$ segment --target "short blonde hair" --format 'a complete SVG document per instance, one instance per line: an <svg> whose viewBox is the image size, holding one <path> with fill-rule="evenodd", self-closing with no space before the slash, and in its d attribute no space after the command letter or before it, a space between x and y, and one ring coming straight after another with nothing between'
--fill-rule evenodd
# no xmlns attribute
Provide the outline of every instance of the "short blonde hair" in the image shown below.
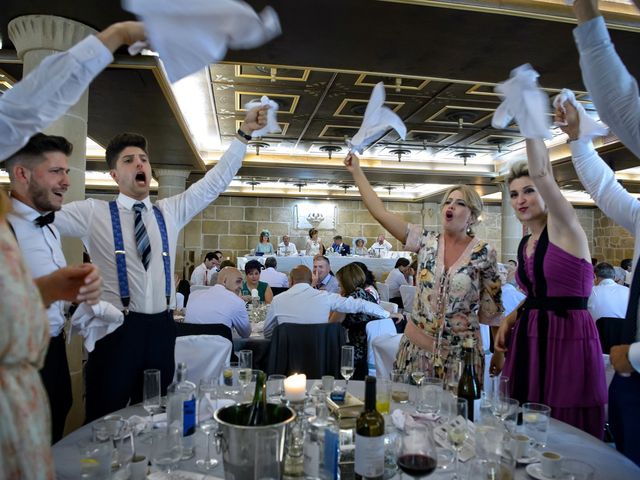
<svg viewBox="0 0 640 480"><path fill-rule="evenodd" d="M519 178L526 177L530 177L527 160L520 160L512 164L509 170L509 172L505 180L507 187L515 180Z"/></svg>
<svg viewBox="0 0 640 480"><path fill-rule="evenodd" d="M463 184L455 185L446 190L440 205L441 210L445 208L445 203L453 191L460 191L467 206L470 209L473 219L472 225L478 224L480 221L479 219L483 210L483 203L478 193L472 187ZM470 226L468 233L473 236L473 232Z"/></svg>

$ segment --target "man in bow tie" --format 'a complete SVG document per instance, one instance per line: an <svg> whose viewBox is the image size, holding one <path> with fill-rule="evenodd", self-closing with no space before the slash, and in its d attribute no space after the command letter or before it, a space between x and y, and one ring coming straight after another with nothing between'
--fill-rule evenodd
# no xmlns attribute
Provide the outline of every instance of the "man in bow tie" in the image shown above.
<svg viewBox="0 0 640 480"><path fill-rule="evenodd" d="M25 146L7 160L6 165L11 183L11 198L13 210L8 219L33 277L39 279L58 271L58 275L70 274L82 282L87 278L92 279L84 298L90 303L98 302L101 291L97 267L89 264L78 267L67 267L60 240L60 235L53 223L55 212L61 209L64 195L69 186L68 161L73 146L64 138L40 133L32 137ZM50 339L45 361L40 374L49 398L52 424L52 444L62 438L66 418L72 403L72 391L66 353L64 329L68 304L62 300L49 304L47 312L49 321Z"/></svg>

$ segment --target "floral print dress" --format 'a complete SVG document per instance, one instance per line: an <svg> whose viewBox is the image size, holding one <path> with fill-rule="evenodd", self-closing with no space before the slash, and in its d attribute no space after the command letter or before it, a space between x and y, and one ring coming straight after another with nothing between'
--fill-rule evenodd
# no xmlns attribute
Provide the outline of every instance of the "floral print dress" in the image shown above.
<svg viewBox="0 0 640 480"><path fill-rule="evenodd" d="M54 479L50 447L50 422L48 400L38 372L43 363L49 339L49 328L48 319L38 291L23 262L14 237L5 221L0 219L0 331L0 429L0 478L4 480Z"/></svg>
<svg viewBox="0 0 640 480"><path fill-rule="evenodd" d="M408 374L415 370L425 370L430 374L434 365L441 363L445 370L451 361L456 360L453 354L461 348L465 339L473 338L476 348L476 372L484 372L484 354L480 332L480 323L498 327L503 311L501 300L501 284L498 273L496 252L489 244L474 237L457 260L445 272L443 240L439 234L421 229L419 225L410 225L405 248L418 253L417 291L410 320L434 342L433 351L424 351L412 342L405 334L401 340L394 367Z"/></svg>

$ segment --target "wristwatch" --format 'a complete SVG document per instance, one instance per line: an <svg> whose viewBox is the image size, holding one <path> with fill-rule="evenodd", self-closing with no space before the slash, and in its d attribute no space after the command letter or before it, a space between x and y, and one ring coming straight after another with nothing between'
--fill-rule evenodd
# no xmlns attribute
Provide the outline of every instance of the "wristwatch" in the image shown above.
<svg viewBox="0 0 640 480"><path fill-rule="evenodd" d="M237 133L238 135L248 141L252 140L252 136L248 134L246 134L243 130L239 129L238 128Z"/></svg>

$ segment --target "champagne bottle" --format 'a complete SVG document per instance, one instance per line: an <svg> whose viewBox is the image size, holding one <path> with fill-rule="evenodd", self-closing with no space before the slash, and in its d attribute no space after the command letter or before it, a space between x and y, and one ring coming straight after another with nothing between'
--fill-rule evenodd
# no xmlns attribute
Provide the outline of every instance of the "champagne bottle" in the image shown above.
<svg viewBox="0 0 640 480"><path fill-rule="evenodd" d="M464 352L464 368L458 384L458 396L466 400L468 404L468 419L474 422L474 418L477 408L479 412L480 386L478 377L476 373L474 355L475 349L473 339L466 339L463 344Z"/></svg>
<svg viewBox="0 0 640 480"><path fill-rule="evenodd" d="M365 408L358 418L356 422L355 461L355 479L363 479L382 480L384 473L384 436L385 430L383 417L376 409L376 378L368 375L365 380Z"/></svg>
<svg viewBox="0 0 640 480"><path fill-rule="evenodd" d="M187 371L187 367L185 363L179 363L176 372L176 380L168 387L167 392L168 399L167 420L169 425L175 425L179 427L183 433L183 459L191 458L194 454L194 450L193 435L196 429L196 385L186 379Z"/></svg>
<svg viewBox="0 0 640 480"><path fill-rule="evenodd" d="M318 401L316 408L316 416L309 419L303 447L304 461L304 478L307 480L337 480L340 478L339 473L339 428L336 420L328 415L328 410L324 394Z"/></svg>
<svg viewBox="0 0 640 480"><path fill-rule="evenodd" d="M256 379L256 383L253 400L250 409L248 419L248 426L261 426L267 424L267 405L266 382L266 374L262 371L258 371Z"/></svg>

